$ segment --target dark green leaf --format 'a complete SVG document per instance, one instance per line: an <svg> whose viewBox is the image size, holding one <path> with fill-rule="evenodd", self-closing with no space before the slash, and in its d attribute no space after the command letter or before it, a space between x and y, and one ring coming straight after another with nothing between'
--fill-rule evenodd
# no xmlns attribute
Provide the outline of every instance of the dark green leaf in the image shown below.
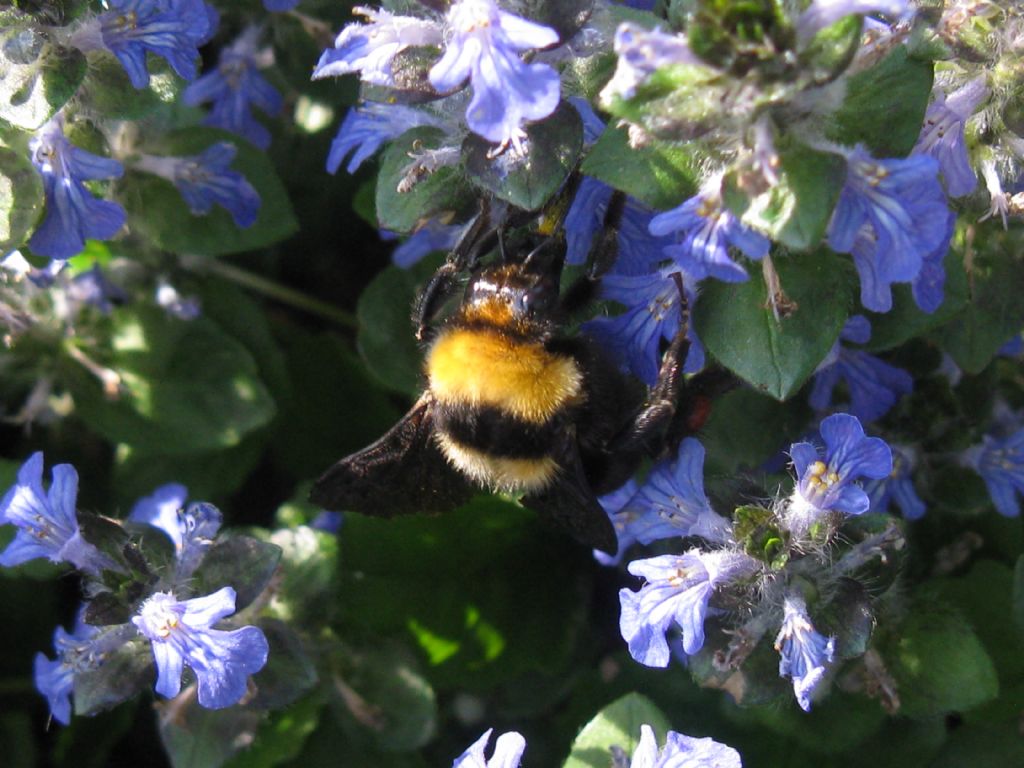
<svg viewBox="0 0 1024 768"><path fill-rule="evenodd" d="M173 768L219 768L247 744L253 741L263 718L263 713L239 706L215 710L200 707L195 695L182 695L177 698L157 705L157 718L161 740Z"/></svg>
<svg viewBox="0 0 1024 768"><path fill-rule="evenodd" d="M341 536L342 581L339 590L339 626L368 640L383 635L401 635L415 640L428 664L427 675L437 689L477 690L533 672L551 673L563 670L579 637L588 601L587 562L590 556L560 532L540 526L532 513L502 499L482 496L464 507L437 517L371 518L356 514L348 515Z"/></svg>
<svg viewBox="0 0 1024 768"><path fill-rule="evenodd" d="M398 419L400 412L367 372L366 367L345 341L333 334L311 332L279 324L277 330L286 354L293 392L278 418L279 437L270 443L275 459L296 478L309 478L317 475L338 458L364 446L378 437Z"/></svg>
<svg viewBox="0 0 1024 768"><path fill-rule="evenodd" d="M274 768L294 758L299 754L308 738L317 728L325 703L323 697L318 691L307 696L286 709L273 712L257 729L253 743L227 763L228 768Z"/></svg>
<svg viewBox="0 0 1024 768"><path fill-rule="evenodd" d="M219 141L227 141L237 147L237 154L231 168L244 176L260 195L261 205L256 222L248 228L239 228L226 210L217 205L206 215L193 215L179 192L168 180L139 172L127 173L120 185L118 197L124 204L135 227L162 249L173 252L213 256L243 252L269 246L291 235L298 226L288 195L267 155L232 134L210 128L194 127L163 135L154 144L143 147L148 153L171 156L195 156Z"/></svg>
<svg viewBox="0 0 1024 768"><path fill-rule="evenodd" d="M411 657L397 646L388 646L353 655L351 661L353 666L340 685L351 688L362 701L364 720L359 724L370 728L375 743L381 751L394 752L410 751L424 745L433 735L436 727L437 709L434 692Z"/></svg>
<svg viewBox="0 0 1024 768"><path fill-rule="evenodd" d="M156 307L137 305L121 309L113 318L112 367L121 377L121 392L115 401L108 400L95 377L85 373L76 362L71 368L77 414L94 429L112 441L136 445L150 453L179 454L237 445L245 434L269 422L276 409L257 373L255 363L246 349L203 316L187 322L170 317Z"/></svg>
<svg viewBox="0 0 1024 768"><path fill-rule="evenodd" d="M34 131L44 124L73 97L86 73L86 58L79 50L56 45L36 26L24 27L17 25L0 33L0 119L20 129Z"/></svg>
<svg viewBox="0 0 1024 768"><path fill-rule="evenodd" d="M1020 301L1020 286L1024 284L1024 262L1012 255L1016 246L1011 236L995 232L995 226L990 226L975 258L968 279L969 304L938 334L942 347L966 373L978 374L989 362L1001 346L1024 326L1024 302Z"/></svg>
<svg viewBox="0 0 1024 768"><path fill-rule="evenodd" d="M1024 634L1024 554L1016 562L1013 575L1012 604L1012 615L1019 634Z"/></svg>
<svg viewBox="0 0 1024 768"><path fill-rule="evenodd" d="M834 595L829 603L818 611L816 618L821 632L836 639L835 651L837 659L857 658L863 655L867 649L875 624L870 597L866 589L857 581L847 578L842 578L837 581Z"/></svg>
<svg viewBox="0 0 1024 768"><path fill-rule="evenodd" d="M118 646L104 658L103 664L98 669L76 673L74 680L74 712L79 715L88 715L110 708L133 697L142 691L152 687L157 682L150 643L131 639L136 633L134 627L124 627L125 636L128 641Z"/></svg>
<svg viewBox="0 0 1024 768"><path fill-rule="evenodd" d="M583 141L582 122L577 111L563 101L553 114L542 121L528 125L525 130L526 138L522 140L523 153L510 146L492 158L495 145L475 134L470 134L463 144L463 154L468 176L474 183L513 205L526 210L536 210L543 206L558 189L575 166Z"/></svg>
<svg viewBox="0 0 1024 768"><path fill-rule="evenodd" d="M8 148L0 147L0 253L5 253L25 242L26 236L36 223L42 211L44 198L41 177L27 157Z"/></svg>
<svg viewBox="0 0 1024 768"><path fill-rule="evenodd" d="M376 213L380 227L400 233L410 233L429 218L459 211L470 204L473 195L459 167L445 166L423 176L411 170L414 162L409 155L440 147L445 137L444 132L432 127L420 127L407 132L389 144L381 159L376 188Z"/></svg>
<svg viewBox="0 0 1024 768"><path fill-rule="evenodd" d="M799 434L806 424L809 414L808 406L802 401L794 400L784 406L772 398L745 387L739 387L714 402L709 420L702 431L701 440L707 450L706 475L733 474L739 471L753 470L775 456L788 445L784 437Z"/></svg>
<svg viewBox="0 0 1024 768"><path fill-rule="evenodd" d="M277 567L282 553L279 547L248 536L236 535L229 538L223 536L210 547L194 575L195 595L208 595L224 587L233 587L236 592L236 612L244 609L263 591Z"/></svg>
<svg viewBox="0 0 1024 768"><path fill-rule="evenodd" d="M846 69L859 47L863 22L859 14L850 14L819 31L802 47L800 58L804 66L804 72L812 77L814 82L822 83L831 81Z"/></svg>
<svg viewBox="0 0 1024 768"><path fill-rule="evenodd" d="M845 169L844 160L836 154L816 151L794 141L779 143L780 173L779 182L768 191L752 200L742 216L743 222L767 235L776 242L793 250L802 251L817 247L821 242L837 199Z"/></svg>
<svg viewBox="0 0 1024 768"><path fill-rule="evenodd" d="M92 51L88 57L88 71L79 96L92 109L107 118L131 120L143 118L160 106L173 103L182 89L182 80L175 75L165 60L154 57L148 60L150 83L146 88L137 89L132 85L122 64L108 51Z"/></svg>
<svg viewBox="0 0 1024 768"><path fill-rule="evenodd" d="M31 768L39 764L35 741L35 729L27 712L9 711L0 715L0 754L4 754L4 765L8 768Z"/></svg>
<svg viewBox="0 0 1024 768"><path fill-rule="evenodd" d="M413 397L422 389L424 381L422 374L422 353L416 341L410 317L410 308L418 291L434 270L436 258L420 263L410 270L404 270L394 266L387 267L366 287L359 299L357 314L359 321L358 348L370 371L380 383L391 389Z"/></svg>
<svg viewBox="0 0 1024 768"><path fill-rule="evenodd" d="M1010 766L1024 764L1024 741L1021 737L1019 723L1011 723L997 724L973 724L954 731L948 739L934 761L928 765L932 768L1006 768Z"/></svg>
<svg viewBox="0 0 1024 768"><path fill-rule="evenodd" d="M765 283L756 272L748 282L733 284L711 281L703 290L695 308L694 319L698 333L710 353L720 362L760 391L784 401L802 386L832 347L847 317L848 289L843 266L835 255L820 252L777 259L775 263L787 299L782 301L784 315L776 320L769 305Z"/></svg>
<svg viewBox="0 0 1024 768"><path fill-rule="evenodd" d="M840 108L830 119L825 131L830 139L851 146L862 142L879 158L902 157L908 154L917 140L932 88L933 67L931 62L910 58L904 46L896 46L882 61L870 68L854 75L849 80L845 100Z"/></svg>
<svg viewBox="0 0 1024 768"><path fill-rule="evenodd" d="M653 140L635 148L630 146L627 130L609 127L603 133L588 154L581 167L582 172L634 197L655 209L667 209L678 205L697 191L699 159L691 145L674 145Z"/></svg>
<svg viewBox="0 0 1024 768"><path fill-rule="evenodd" d="M270 542L282 549L282 579L276 586L275 593L266 610L271 615L307 629L330 621L335 604L335 594L337 589L338 543L334 535L303 526L296 528L275 531L270 537Z"/></svg>
<svg viewBox="0 0 1024 768"><path fill-rule="evenodd" d="M665 716L655 704L641 694L631 693L617 700L600 711L580 732L572 744L571 751L562 768L607 768L611 763L612 747L619 747L628 755L632 755L640 738L641 724L652 726L659 744L663 743L670 726Z"/></svg>
<svg viewBox="0 0 1024 768"><path fill-rule="evenodd" d="M920 719L951 712L968 710L994 698L999 692L998 678L991 659L971 627L955 609L932 600L918 599L898 632L883 641L881 650L888 670L896 681L901 704L900 713L911 718Z"/></svg>
<svg viewBox="0 0 1024 768"><path fill-rule="evenodd" d="M552 28L558 33L559 40L563 42L570 40L590 18L595 0L526 0L524 7L525 12L523 17Z"/></svg>
<svg viewBox="0 0 1024 768"><path fill-rule="evenodd" d="M844 768L863 768L866 764L876 768L926 768L943 746L947 735L944 719L938 716L929 720L913 721L902 718L890 718L883 722L881 728L841 756L838 765Z"/></svg>
<svg viewBox="0 0 1024 768"><path fill-rule="evenodd" d="M256 709L276 710L291 704L312 689L318 681L317 670L302 639L295 630L283 622L271 619L261 619L258 623L268 641L269 651L266 665L252 678L258 692L250 703Z"/></svg>

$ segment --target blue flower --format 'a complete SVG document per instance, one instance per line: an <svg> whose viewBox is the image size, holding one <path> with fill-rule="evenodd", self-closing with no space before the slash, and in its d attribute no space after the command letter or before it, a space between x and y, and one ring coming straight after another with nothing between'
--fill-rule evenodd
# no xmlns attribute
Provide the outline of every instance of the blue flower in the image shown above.
<svg viewBox="0 0 1024 768"><path fill-rule="evenodd" d="M856 315L848 320L837 342L815 373L809 399L811 406L817 410L825 410L830 407L834 388L841 380L846 383L850 399L849 411L864 423L881 418L897 403L900 398L913 390L913 378L905 371L895 367L864 351L845 347L840 341L850 341L863 344L870 339L870 323L864 316Z"/></svg>
<svg viewBox="0 0 1024 768"><path fill-rule="evenodd" d="M566 263L576 265L586 263L595 235L603 231L605 215L614 191L612 187L592 177L583 177L564 222L564 229L567 242ZM620 274L640 274L649 272L652 265L663 260L662 250L670 243L667 239L653 236L649 231L650 222L654 215L652 211L634 198L627 197L618 226L617 247L618 251L614 271Z"/></svg>
<svg viewBox="0 0 1024 768"><path fill-rule="evenodd" d="M395 265L403 269L408 269L430 253L437 251L448 251L452 249L466 228L465 224L444 224L436 219L431 219L392 251L392 260Z"/></svg>
<svg viewBox="0 0 1024 768"><path fill-rule="evenodd" d="M184 486L172 483L159 487L153 494L137 501L129 516L130 520L143 523L158 528L168 535L174 545L177 564L175 575L176 582L183 582L190 577L212 544L222 524L222 516L219 510L211 504L200 502L184 507L188 492Z"/></svg>
<svg viewBox="0 0 1024 768"><path fill-rule="evenodd" d="M965 124L978 106L989 94L985 76L981 75L965 84L947 97L941 89L936 89L934 100L927 109L921 133L911 153L930 155L938 161L940 170L945 180L948 194L952 197L960 197L973 191L977 184L977 177L971 166L965 138Z"/></svg>
<svg viewBox="0 0 1024 768"><path fill-rule="evenodd" d="M633 97L637 87L641 85L656 71L664 67L681 65L704 66L704 62L691 51L684 37L664 33L657 29L650 30L631 22L624 22L615 30L614 49L617 59L616 69L612 78L600 93L601 103L608 104L616 98L629 99Z"/></svg>
<svg viewBox="0 0 1024 768"><path fill-rule="evenodd" d="M358 73L363 81L377 85L390 86L395 85L391 67L394 57L408 47L433 46L442 44L442 26L435 21L403 16L397 16L385 10L356 6L352 13L365 17L369 23L353 23L346 26L337 37L334 48L325 50L313 72L312 79Z"/></svg>
<svg viewBox="0 0 1024 768"><path fill-rule="evenodd" d="M79 307L83 305L89 305L94 307L104 314L109 314L115 305L124 304L128 299L128 295L118 286L114 284L108 279L98 263L94 263L92 268L77 275L71 280L67 290L69 301Z"/></svg>
<svg viewBox="0 0 1024 768"><path fill-rule="evenodd" d="M252 110L253 105L269 116L277 115L283 105L281 94L260 74L257 48L261 30L257 27L250 27L220 53L216 68L200 77L186 88L182 95L182 101L192 107L212 101L210 114L204 119L204 124L222 129L243 137L258 148L267 149L271 139L268 129L254 117Z"/></svg>
<svg viewBox="0 0 1024 768"><path fill-rule="evenodd" d="M260 196L243 175L229 168L237 153L237 148L229 142L217 142L198 155L183 157L157 157L144 155L135 162L135 168L155 174L172 182L181 194L192 213L196 215L207 215L216 204L229 211L237 227L246 228L255 224L261 204Z"/></svg>
<svg viewBox="0 0 1024 768"><path fill-rule="evenodd" d="M642 724L640 739L634 752L630 764L630 768L741 768L741 757L735 750L710 738L695 738L672 731L667 732L664 747L659 751L653 728L646 724Z"/></svg>
<svg viewBox="0 0 1024 768"><path fill-rule="evenodd" d="M647 666L666 667L672 655L665 635L675 624L682 630L684 652L689 655L697 653L704 644L704 623L711 597L717 588L753 572L757 564L750 558L741 554L724 551L707 553L694 549L682 555L666 555L630 562L628 572L645 579L646 583L638 593L623 588L619 594L621 606L620 631L628 645L630 654L635 660Z"/></svg>
<svg viewBox="0 0 1024 768"><path fill-rule="evenodd" d="M436 89L443 92L458 90L468 78L473 88L473 95L466 113L467 124L471 130L492 142L504 145L509 142L517 144L524 134L521 126L525 121L542 119L553 113L559 103L560 81L557 71L542 63L525 64L517 54L528 50L546 48L558 43L558 34L552 29L526 20L501 10L492 0L457 0L447 12L446 22L451 35L447 40L444 55L429 71L429 80Z"/></svg>
<svg viewBox="0 0 1024 768"><path fill-rule="evenodd" d="M494 729L489 729L461 755L453 761L452 768L518 768L526 745L524 737L517 732L512 731L501 734L496 741L494 751L489 759L485 757L485 751Z"/></svg>
<svg viewBox="0 0 1024 768"><path fill-rule="evenodd" d="M999 513L1007 517L1017 517L1020 513L1020 504L1016 494L1024 494L1024 429L1020 429L1006 437L985 436L982 444L968 449L964 456L964 463L974 469L984 480L993 503Z"/></svg>
<svg viewBox="0 0 1024 768"><path fill-rule="evenodd" d="M631 276L614 274L603 277L601 287L601 298L617 301L627 307L626 312L614 317L603 317L584 323L583 331L596 339L623 368L631 371L641 380L651 386L656 382L661 361L661 340L671 341L678 331L681 322L680 293L673 275L680 271L674 267L669 267L647 275ZM690 348L684 364L684 371L690 373L700 370L704 364L704 351L692 324L687 325L687 338L690 342ZM696 296L692 281L680 272L688 305L693 306Z"/></svg>
<svg viewBox="0 0 1024 768"><path fill-rule="evenodd" d="M76 505L78 476L74 467L68 464L59 464L52 468L52 481L48 494L42 488L43 454L37 451L19 469L16 484L10 488L0 502L0 524L13 524L18 530L14 538L0 556L0 565L12 567L37 558L46 558L53 562L68 562L83 571L94 574L105 568L113 567L112 563L93 546L82 538L77 520Z"/></svg>
<svg viewBox="0 0 1024 768"><path fill-rule="evenodd" d="M787 527L791 530L801 529L825 512L836 511L849 515L864 514L870 507L869 497L855 481L860 477L879 479L887 477L892 471L892 454L887 444L879 438L867 438L857 417L841 413L832 415L821 421L820 432L825 445L824 459L820 458L818 449L810 443L796 443L791 446L790 452L799 482L789 505Z"/></svg>
<svg viewBox="0 0 1024 768"><path fill-rule="evenodd" d="M263 0L263 5L268 11L275 12L282 12L290 10L298 5L299 0Z"/></svg>
<svg viewBox="0 0 1024 768"><path fill-rule="evenodd" d="M248 677L262 669L266 662L269 648L263 631L253 625L230 631L212 629L213 625L235 611L235 591L230 587L225 587L210 595L180 602L171 592L157 592L146 600L132 620L139 632L151 641L158 672L156 692L171 699L179 693L184 665L190 667L198 680L198 701L201 706L212 709L220 709L237 703L246 692Z"/></svg>
<svg viewBox="0 0 1024 768"><path fill-rule="evenodd" d="M926 259L940 263L946 252L951 234L950 213L938 176L938 162L926 155L913 155L905 159L875 160L859 145L848 156L847 177L829 226L828 239L830 247L837 252L850 253L857 247L855 257L862 282L862 301L867 308L886 312L892 305L887 286L894 282L911 282L918 276ZM870 227L870 233L861 233L865 226Z"/></svg>
<svg viewBox="0 0 1024 768"><path fill-rule="evenodd" d="M809 618L804 600L800 596L788 595L784 602L784 618L774 646L781 654L779 668L779 676L792 678L795 696L800 707L809 712L811 696L826 674L827 668L834 661L835 637L826 638L815 630Z"/></svg>
<svg viewBox="0 0 1024 768"><path fill-rule="evenodd" d="M759 260L767 254L771 245L768 239L741 224L737 218L724 207L719 195L711 193L700 193L676 208L658 215L651 220L649 228L651 234L657 236L676 235L677 244L664 247L664 253L696 280L711 277L728 282L741 282L749 279L746 270L730 258L729 247L735 247L751 259Z"/></svg>
<svg viewBox="0 0 1024 768"><path fill-rule="evenodd" d="M195 79L198 47L212 35L216 19L202 0L110 0L111 10L99 16L102 44L115 55L125 69L133 86L137 88L148 87L150 77L146 65L147 51L164 58L179 76L187 80Z"/></svg>
<svg viewBox="0 0 1024 768"><path fill-rule="evenodd" d="M815 0L801 13L797 21L797 34L799 44L803 47L818 32L834 24L849 15L883 14L893 19L900 19L913 12L907 0Z"/></svg>
<svg viewBox="0 0 1024 768"><path fill-rule="evenodd" d="M716 544L728 541L731 529L729 521L712 510L703 488L703 465L706 451L696 438L686 438L681 443L675 459L665 459L655 465L636 494L623 505L620 514L632 519L629 528L632 536L644 546L662 538L698 536Z"/></svg>
<svg viewBox="0 0 1024 768"><path fill-rule="evenodd" d="M890 446L893 456L893 469L888 477L865 483L864 488L870 499L870 508L878 513L888 512L891 503L895 502L906 520L915 520L920 518L926 513L926 506L917 493L911 476L915 465L913 449Z"/></svg>
<svg viewBox="0 0 1024 768"><path fill-rule="evenodd" d="M67 259L83 250L86 239L108 239L114 236L125 223L125 211L119 204L95 198L84 185L84 181L98 179L119 178L123 173L123 166L116 160L100 157L73 146L64 135L62 118L56 117L44 126L29 144L32 154L32 161L42 177L46 200L46 216L29 241L29 246L35 253L55 259Z"/></svg>
<svg viewBox="0 0 1024 768"><path fill-rule="evenodd" d="M635 480L631 479L617 489L598 498L599 502L611 521L618 537L618 547L614 555L610 555L600 550L593 549L593 557L601 564L607 566L619 565L627 549L637 541L632 529L633 515L627 514L619 514L630 499L635 495L639 488Z"/></svg>
<svg viewBox="0 0 1024 768"><path fill-rule="evenodd" d="M308 524L310 528L337 535L344 523L344 518L343 513L326 510L321 510Z"/></svg>
<svg viewBox="0 0 1024 768"><path fill-rule="evenodd" d="M53 644L58 656L53 661L44 654L37 653L34 660L34 680L36 688L48 701L52 718L66 725L70 723L71 715L71 698L74 686L74 676L76 672L94 668L98 662L97 653L92 646L92 640L98 632L96 628L84 623L80 618L71 634L59 626L55 630Z"/></svg>
<svg viewBox="0 0 1024 768"><path fill-rule="evenodd" d="M173 285L162 279L158 282L155 292L155 302L171 316L186 321L192 320L200 316L202 307L199 299L192 295L182 295Z"/></svg>
<svg viewBox="0 0 1024 768"><path fill-rule="evenodd" d="M352 109L347 113L330 148L326 165L328 172L335 174L345 157L353 153L345 170L352 174L385 143L416 127L426 125L441 126L441 120L424 111L405 106L369 102Z"/></svg>

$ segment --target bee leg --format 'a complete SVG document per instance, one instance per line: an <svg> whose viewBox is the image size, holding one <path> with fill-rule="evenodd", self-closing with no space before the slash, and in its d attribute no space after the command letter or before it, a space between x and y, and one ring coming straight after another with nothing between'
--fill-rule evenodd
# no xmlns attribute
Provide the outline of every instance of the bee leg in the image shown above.
<svg viewBox="0 0 1024 768"><path fill-rule="evenodd" d="M598 293L601 279L613 266L618 255L618 242L619 228L625 205L626 198L625 193L615 190L611 196L603 220L603 225L597 243L591 248L588 271L566 290L561 303L563 311L570 315L591 303Z"/></svg>
<svg viewBox="0 0 1024 768"><path fill-rule="evenodd" d="M480 256L498 234L491 224L491 213L488 201L484 199L481 208L452 249L446 261L434 274L418 296L413 309L413 323L416 329L416 338L420 341L427 341L431 333L430 327L442 305L451 295L459 283L459 274L474 267Z"/></svg>

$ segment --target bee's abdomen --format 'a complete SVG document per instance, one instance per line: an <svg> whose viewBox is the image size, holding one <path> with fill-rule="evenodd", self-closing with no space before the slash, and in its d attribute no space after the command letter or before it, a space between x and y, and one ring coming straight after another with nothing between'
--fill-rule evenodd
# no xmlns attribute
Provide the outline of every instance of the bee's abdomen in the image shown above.
<svg viewBox="0 0 1024 768"><path fill-rule="evenodd" d="M438 444L451 464L479 484L501 490L532 492L546 488L554 478L559 467L552 455L569 413L582 399L582 372L573 357L548 351L542 343L514 337L498 328L456 327L446 329L432 346L427 361L427 372L435 405Z"/></svg>

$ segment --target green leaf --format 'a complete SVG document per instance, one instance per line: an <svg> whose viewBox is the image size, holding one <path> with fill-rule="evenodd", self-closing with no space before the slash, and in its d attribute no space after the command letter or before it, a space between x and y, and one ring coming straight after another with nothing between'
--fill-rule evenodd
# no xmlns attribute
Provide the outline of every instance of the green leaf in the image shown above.
<svg viewBox="0 0 1024 768"><path fill-rule="evenodd" d="M838 766L845 768L863 768L866 764L876 768L926 768L940 751L948 735L944 718L937 717L921 721L913 721L902 718L890 718L881 724L881 728L869 737L839 756Z"/></svg>
<svg viewBox="0 0 1024 768"><path fill-rule="evenodd" d="M357 340L358 348L370 371L380 383L390 389L413 397L423 388L422 353L416 341L410 316L410 309L419 290L436 268L437 258L418 263L408 271L392 265L380 272L361 294L357 307L359 330Z"/></svg>
<svg viewBox="0 0 1024 768"><path fill-rule="evenodd" d="M901 703L900 714L919 720L951 712L965 711L985 703L999 694L999 682L991 659L971 627L955 609L930 599L918 599L899 630L884 641L881 650L888 670L896 681Z"/></svg>
<svg viewBox="0 0 1024 768"><path fill-rule="evenodd" d="M628 755L632 755L640 739L641 724L652 726L659 744L663 743L670 726L665 716L655 704L639 693L630 693L602 709L580 732L572 744L571 751L562 768L607 768L611 763L611 747L619 747Z"/></svg>
<svg viewBox="0 0 1024 768"><path fill-rule="evenodd" d="M934 761L929 764L929 768L998 768L1024 764L1024 742L1021 738L1019 724L1011 722L998 724L972 724L954 731L948 739Z"/></svg>
<svg viewBox="0 0 1024 768"><path fill-rule="evenodd" d="M33 228L43 209L44 196L41 178L27 156L4 147L0 147L0 253L5 253L23 244L29 231Z"/></svg>
<svg viewBox="0 0 1024 768"><path fill-rule="evenodd" d="M802 251L817 247L821 242L837 200L845 170L845 162L840 156L811 149L795 141L785 141L778 144L780 163L779 183L763 194L750 201L749 206L742 215L743 222L767 235L776 242L793 250Z"/></svg>
<svg viewBox="0 0 1024 768"><path fill-rule="evenodd" d="M777 400L745 387L740 387L715 400L709 419L701 433L701 441L707 450L706 475L733 474L754 469L778 454L781 447L780 436L798 434L807 424L810 408L799 399L782 406Z"/></svg>
<svg viewBox="0 0 1024 768"><path fill-rule="evenodd" d="M1013 574L1012 599L1012 615L1019 634L1024 634L1024 554L1017 559Z"/></svg>
<svg viewBox="0 0 1024 768"><path fill-rule="evenodd" d="M699 178L699 158L692 144L675 145L653 140L635 148L631 147L626 129L609 127L603 132L586 157L581 167L582 172L630 195L655 209L667 209L678 205L696 192Z"/></svg>
<svg viewBox="0 0 1024 768"><path fill-rule="evenodd" d="M378 437L399 418L400 412L384 391L376 384L363 363L344 340L333 334L309 332L279 323L276 329L287 358L287 367L292 380L292 394L281 410L271 448L276 462L297 478L308 478L317 474L340 457L364 446Z"/></svg>
<svg viewBox="0 0 1024 768"><path fill-rule="evenodd" d="M578 112L566 102L562 102L553 114L542 121L528 125L525 129L526 138L522 140L522 154L511 147L492 157L496 146L477 134L470 134L463 144L463 154L468 176L474 183L498 197L522 209L535 210L541 208L558 189L575 166L583 141L583 127Z"/></svg>
<svg viewBox="0 0 1024 768"><path fill-rule="evenodd" d="M76 673L74 679L74 712L78 715L90 715L110 708L131 698L155 684L156 676L150 643L139 640L128 640L106 655L101 666L95 669ZM130 638L133 628L129 629L126 637Z"/></svg>
<svg viewBox="0 0 1024 768"><path fill-rule="evenodd" d="M764 281L756 275L746 282L735 284L712 281L702 290L694 312L694 320L699 335L709 352L720 362L760 391L783 401L794 394L811 375L837 339L847 316L849 295L845 267L837 257L824 251L778 259L774 262L790 306L777 321L773 315Z"/></svg>
<svg viewBox="0 0 1024 768"><path fill-rule="evenodd" d="M367 643L381 636L403 636L415 641L428 665L425 673L438 690L479 690L532 673L552 674L565 668L579 639L589 599L589 553L580 550L567 536L540 525L533 513L500 498L482 496L457 510L435 517L372 518L356 514L347 515L340 541L342 568L337 626L346 627L346 637L353 636Z"/></svg>
<svg viewBox="0 0 1024 768"><path fill-rule="evenodd" d="M969 303L959 315L937 333L942 347L966 373L977 374L989 363L1002 344L1019 332L1024 324L1024 302L1020 302L1019 287L1024 284L1024 263L1014 255L1016 246L1010 235L995 231L995 225L988 227L977 254L968 278Z"/></svg>
<svg viewBox="0 0 1024 768"><path fill-rule="evenodd" d="M148 87L137 89L132 85L122 64L110 53L103 49L89 53L87 74L78 97L97 113L111 119L136 120L146 117L160 106L174 103L182 89L182 80L176 76L163 58L152 57L148 61L150 80Z"/></svg>
<svg viewBox="0 0 1024 768"><path fill-rule="evenodd" d="M1006 617L1014 615L1015 573L1009 567L992 560L978 560L967 574L953 578L932 579L922 588L923 593L942 603L952 605L959 609L969 621L994 663L1001 682L1005 684L1024 677L1024 656L1021 652L1022 633L1009 630Z"/></svg>
<svg viewBox="0 0 1024 768"><path fill-rule="evenodd" d="M282 551L280 547L245 535L221 536L209 549L193 576L195 594L208 595L228 585L236 590L236 612L244 609L265 589L280 562Z"/></svg>
<svg viewBox="0 0 1024 768"><path fill-rule="evenodd" d="M380 750L388 752L412 751L426 744L432 737L436 728L437 708L434 691L421 673L415 660L399 646L386 645L363 653L356 653L350 660L354 667L346 674L343 684L350 687L362 701L362 706L372 726L373 741ZM364 727L370 723L362 722Z"/></svg>
<svg viewBox="0 0 1024 768"><path fill-rule="evenodd" d="M185 695L156 705L158 726L162 743L173 768L219 768L247 744L253 741L263 718L263 712L237 706L214 710L200 707L195 696Z"/></svg>
<svg viewBox="0 0 1024 768"><path fill-rule="evenodd" d="M97 432L114 442L124 442L154 453L183 454L237 445L247 433L270 422L276 407L258 376L253 358L243 347L204 316L187 322L170 317L157 307L138 305L120 309L113 317L111 366L121 378L121 392L113 402L105 396L97 379L75 363L69 367L77 414Z"/></svg>
<svg viewBox="0 0 1024 768"><path fill-rule="evenodd" d="M14 711L8 711L0 715L0 754L4 754L4 763L7 768L32 768L40 763L35 741L36 732L28 712Z"/></svg>
<svg viewBox="0 0 1024 768"><path fill-rule="evenodd" d="M874 66L850 77L843 105L831 116L826 127L826 135L832 140L850 146L863 142L879 158L907 156L916 142L931 93L934 67L931 62L910 58L904 46L896 46L883 60Z"/></svg>
<svg viewBox="0 0 1024 768"><path fill-rule="evenodd" d="M276 531L270 536L270 542L280 548L282 553L282 576L266 609L266 613L282 620L292 622L297 626L308 628L331 621L337 587L338 543L334 535L304 526Z"/></svg>
<svg viewBox="0 0 1024 768"><path fill-rule="evenodd" d="M811 75L816 83L829 82L845 71L859 47L863 22L860 15L851 13L838 21L820 30L802 47L800 58L803 65L803 74Z"/></svg>
<svg viewBox="0 0 1024 768"><path fill-rule="evenodd" d="M142 147L151 154L171 156L195 156L218 142L226 141L237 147L237 154L231 168L243 175L259 194L261 205L256 222L248 228L239 228L226 210L218 206L205 215L194 215L172 183L160 177L140 172L128 172L118 186L118 199L124 203L134 227L160 248L171 252L216 256L260 249L283 240L296 231L298 226L288 194L266 154L230 133L203 127L193 127L162 135L151 145Z"/></svg>
<svg viewBox="0 0 1024 768"><path fill-rule="evenodd" d="M317 670L304 641L295 629L281 621L262 618L257 623L268 642L269 650L266 665L252 678L256 688L256 695L249 704L255 709L274 710L290 705L312 689L318 682Z"/></svg>
<svg viewBox="0 0 1024 768"><path fill-rule="evenodd" d="M228 768L274 768L296 757L302 750L308 738L317 729L325 703L322 695L316 691L286 709L272 712L256 731L254 740L251 745L227 762Z"/></svg>
<svg viewBox="0 0 1024 768"><path fill-rule="evenodd" d="M420 127L407 132L389 144L381 159L376 188L376 213L380 227L400 233L410 233L429 218L462 210L472 202L473 194L459 167L445 166L416 180L414 174L410 178L411 153L415 154L440 147L445 139L444 131L430 127Z"/></svg>
<svg viewBox="0 0 1024 768"><path fill-rule="evenodd" d="M85 75L86 69L86 57L78 50L57 45L37 27L16 25L0 33L0 70L3 87L0 96L0 119L20 129L34 131L44 124L74 96Z"/></svg>

